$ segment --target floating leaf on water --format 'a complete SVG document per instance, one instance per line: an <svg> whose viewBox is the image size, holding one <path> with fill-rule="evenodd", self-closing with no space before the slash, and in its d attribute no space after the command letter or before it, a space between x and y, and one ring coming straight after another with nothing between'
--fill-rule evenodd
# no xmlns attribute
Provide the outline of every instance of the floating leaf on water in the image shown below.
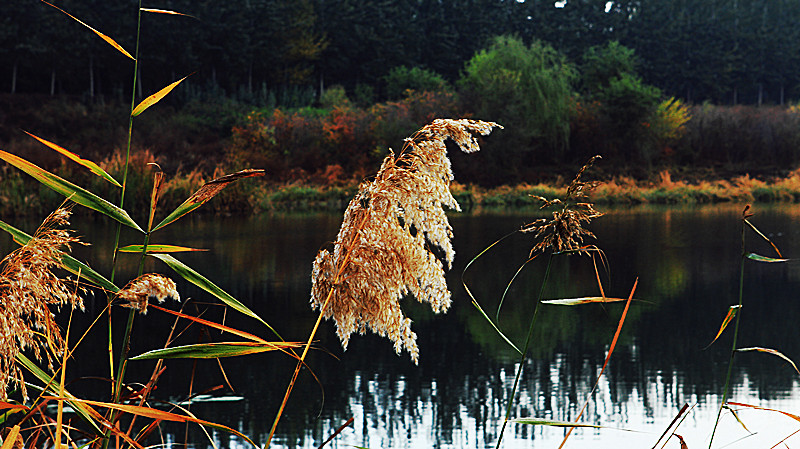
<svg viewBox="0 0 800 449"><path fill-rule="evenodd" d="M766 353L774 355L779 357L783 359L789 363L795 370L800 375L800 371L794 362L789 358L780 352L776 350L768 348L758 347L750 347L746 348L740 348L735 350L741 352L746 352L753 351Z"/></svg>
<svg viewBox="0 0 800 449"><path fill-rule="evenodd" d="M742 305L732 305L729 309L727 314L722 323L718 332L714 338L704 349L706 349L712 345L719 337L723 332L732 319L733 319L738 312Z"/></svg>
<svg viewBox="0 0 800 449"><path fill-rule="evenodd" d="M745 255L749 259L760 262L771 263L787 262L790 259L776 258L772 258L760 255L753 253L749 253Z"/></svg>
<svg viewBox="0 0 800 449"><path fill-rule="evenodd" d="M623 302L628 300L625 298L593 297L581 297L579 298L571 298L559 299L545 300L541 302L544 304L559 305L572 306L596 303Z"/></svg>
<svg viewBox="0 0 800 449"><path fill-rule="evenodd" d="M123 187L113 177L95 163L91 161L84 159L64 148L56 144L39 137L33 134L23 130L27 134L37 140L41 143L67 157L77 163L89 169L93 173L118 187Z"/></svg>

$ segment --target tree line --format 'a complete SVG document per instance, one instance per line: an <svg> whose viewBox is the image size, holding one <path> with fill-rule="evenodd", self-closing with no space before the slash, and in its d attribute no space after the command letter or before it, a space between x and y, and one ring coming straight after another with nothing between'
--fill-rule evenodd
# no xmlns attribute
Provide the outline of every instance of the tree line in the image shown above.
<svg viewBox="0 0 800 449"><path fill-rule="evenodd" d="M791 0L564 0L560 1L456 0L164 0L157 2L145 1L143 7L179 11L187 16L148 14L142 20L140 51L140 94L146 95L183 76L194 72L185 89L205 90L216 89L230 96L256 97L267 92L319 92L332 85L341 85L369 102L389 99L386 78L392 69L400 66L424 68L452 83L461 77L466 63L496 35L516 36L526 44L542 41L570 60L578 62L589 48L615 41L636 52L638 76L646 83L660 88L665 94L696 103L708 101L718 104L784 104L800 96L800 5ZM0 7L0 89L5 92L80 95L108 98L127 98L133 64L85 29L45 3L32 0L6 0ZM130 51L135 47L137 1L61 0L53 3L118 41Z"/></svg>

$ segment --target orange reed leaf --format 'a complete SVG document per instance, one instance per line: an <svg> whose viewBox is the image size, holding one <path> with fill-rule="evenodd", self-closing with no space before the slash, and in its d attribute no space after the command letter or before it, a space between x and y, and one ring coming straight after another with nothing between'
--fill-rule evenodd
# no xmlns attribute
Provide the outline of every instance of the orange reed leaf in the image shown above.
<svg viewBox="0 0 800 449"><path fill-rule="evenodd" d="M172 15L178 15L182 16L195 18L194 16L169 10L160 9L146 8L141 8L141 11L145 12L161 14Z"/></svg>
<svg viewBox="0 0 800 449"><path fill-rule="evenodd" d="M741 308L741 305L733 305L729 307L728 312L721 325L719 330L714 338L711 343L704 348L705 350L709 347L718 339L725 329Z"/></svg>
<svg viewBox="0 0 800 449"><path fill-rule="evenodd" d="M602 368L592 389L592 393L597 386L601 377L602 376L613 353L624 323L631 302L638 283L638 279L637 277L631 290L624 309L619 321L618 326L611 343L605 360ZM571 427L567 433L558 448L562 449L575 427ZM579 421L589 402L587 399L579 414L575 420L576 424Z"/></svg>
<svg viewBox="0 0 800 449"><path fill-rule="evenodd" d="M623 298L597 297L581 297L579 298L572 298L558 299L546 300L542 301L543 304L560 305L572 306L579 305L598 303L621 302L627 300Z"/></svg>
<svg viewBox="0 0 800 449"><path fill-rule="evenodd" d="M727 402L727 405L731 406L740 407L750 408L760 410L776 412L784 415L796 421L800 422L800 416L787 412L781 410L768 408L754 405L735 402Z"/></svg>

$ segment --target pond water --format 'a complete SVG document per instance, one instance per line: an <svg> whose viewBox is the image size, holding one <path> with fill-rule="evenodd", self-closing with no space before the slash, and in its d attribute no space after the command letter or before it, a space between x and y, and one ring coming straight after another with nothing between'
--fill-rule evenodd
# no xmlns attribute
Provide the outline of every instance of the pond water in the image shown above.
<svg viewBox="0 0 800 449"><path fill-rule="evenodd" d="M565 447L584 448L652 447L685 403L692 407L677 430L690 448L707 447L722 393L732 337L732 327L709 347L730 305L738 303L742 204L698 207L613 209L590 225L607 260L607 268L599 266L606 295L626 298L638 277L635 296L610 363L593 390L623 309L622 303L573 307L547 305L541 307L531 351L514 404L513 416L573 421L588 400L581 422L604 427L574 430ZM324 320L307 363L317 380L304 370L287 407L272 448L317 447L350 418L354 418L329 447L408 448L482 448L496 445L518 360L471 303L461 282L465 265L484 248L534 218L538 211L452 214L457 260L447 278L454 302L448 314L438 315L409 298L402 305L413 322L420 350L419 367L406 354L396 355L389 340L373 335L353 336L348 350L343 353L332 322ZM311 264L317 251L338 234L340 214L278 214L251 218L187 217L154 235L152 242L207 248L208 252L176 255L263 317L287 340L306 340L317 316L308 306ZM290 358L277 352L223 360L224 376L217 361L169 361L154 398L178 402L188 394L231 383L207 394L216 401L196 401L190 408L200 418L233 426L263 445L295 365ZM746 263L739 347L772 347L793 360L800 360L798 292L800 288L800 266L792 261L782 264ZM732 401L800 414L800 377L788 362L768 353L746 352L735 356ZM532 244L529 235L515 234L495 246L471 266L462 278L487 312L493 316L505 287L527 256ZM739 408L737 413L747 430L725 411L713 447L771 447L789 436L788 445L800 443L798 421L777 412ZM537 260L527 265L510 288L499 316L501 327L514 342L523 343L545 266ZM597 296L599 292L592 259L585 256L556 257L545 293L546 298ZM102 398L109 386L87 376L108 376L102 327L80 347L68 372L75 392ZM751 221L770 237L788 258L800 254L800 207L795 205L758 206ZM182 281L178 286L183 298L192 298L186 310L271 339L270 331L255 321L218 307L209 295ZM76 255L96 268L108 266L115 228L101 221L88 225L78 216L74 226L93 246L76 250ZM503 448L557 448L565 434L563 428L515 424L506 429ZM174 320L162 312L152 311L136 320L132 355L163 346ZM167 426L161 438L167 443L188 439L196 447L211 447L199 427ZM128 382L146 382L154 365L150 361L130 362ZM193 327L179 338L180 343L225 339L223 335ZM771 256L773 249L748 230L747 250ZM219 447L247 447L240 439L208 430ZM99 294L79 321L87 323L106 301ZM120 280L133 273L136 259L123 259ZM126 312L120 309L114 331L121 330ZM148 269L169 273L165 267L149 261ZM674 436L665 447L680 448L680 441ZM135 236L123 235L124 243L136 243Z"/></svg>

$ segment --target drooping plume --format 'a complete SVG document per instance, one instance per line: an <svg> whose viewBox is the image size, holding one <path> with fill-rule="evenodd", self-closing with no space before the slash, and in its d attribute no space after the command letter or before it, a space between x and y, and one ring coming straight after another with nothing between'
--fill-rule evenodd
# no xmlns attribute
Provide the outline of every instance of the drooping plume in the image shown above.
<svg viewBox="0 0 800 449"><path fill-rule="evenodd" d="M338 236L331 251L323 249L313 263L311 305L336 322L337 334L346 350L352 332L365 333L368 329L391 340L397 353L407 349L415 363L419 360L416 335L411 329L411 320L404 315L398 300L410 294L421 302L428 302L436 313L447 312L451 302L451 296L445 281L443 264L430 248L438 246L449 269L455 254L451 241L453 234L444 208L459 211L460 207L448 189L453 176L444 141L450 137L467 153L478 151L480 147L472 133L488 134L497 124L489 122L439 119L421 129L413 137L408 138L401 153L387 156L374 179L362 183L357 194L348 205Z"/></svg>

